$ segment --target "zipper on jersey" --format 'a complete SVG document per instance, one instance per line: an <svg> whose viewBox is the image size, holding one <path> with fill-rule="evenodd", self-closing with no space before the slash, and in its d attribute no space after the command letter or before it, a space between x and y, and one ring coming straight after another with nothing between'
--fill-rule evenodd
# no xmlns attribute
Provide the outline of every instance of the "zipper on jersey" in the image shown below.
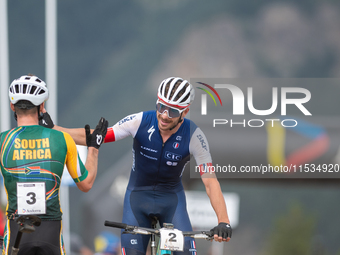
<svg viewBox="0 0 340 255"><path fill-rule="evenodd" d="M163 155L163 151L165 143L163 141L160 155L159 161L157 174L156 181L154 185L154 191L158 183L159 173L160 175L161 162Z"/></svg>

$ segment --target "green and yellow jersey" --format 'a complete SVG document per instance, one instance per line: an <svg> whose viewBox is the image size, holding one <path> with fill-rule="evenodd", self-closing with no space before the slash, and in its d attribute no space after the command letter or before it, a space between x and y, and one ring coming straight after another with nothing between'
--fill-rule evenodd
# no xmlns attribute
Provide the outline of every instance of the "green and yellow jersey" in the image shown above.
<svg viewBox="0 0 340 255"><path fill-rule="evenodd" d="M59 194L61 179L65 163L71 176L76 183L83 180L87 177L88 172L79 157L75 143L69 134L40 126L36 125L33 126L21 126L0 134L1 155L1 170L7 195L7 205L6 212L8 219L16 215L34 214L45 220L61 220L62 212L60 207Z"/></svg>

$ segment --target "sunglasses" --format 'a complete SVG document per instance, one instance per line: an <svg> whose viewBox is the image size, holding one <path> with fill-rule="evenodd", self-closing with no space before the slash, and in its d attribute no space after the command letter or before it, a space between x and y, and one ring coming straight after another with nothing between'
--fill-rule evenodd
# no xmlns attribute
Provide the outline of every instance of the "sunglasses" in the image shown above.
<svg viewBox="0 0 340 255"><path fill-rule="evenodd" d="M162 103L158 100L157 99L156 107L157 111L161 114L162 114L166 111L169 118L173 118L180 117L181 114L186 108L179 110L181 109L174 108L166 105Z"/></svg>

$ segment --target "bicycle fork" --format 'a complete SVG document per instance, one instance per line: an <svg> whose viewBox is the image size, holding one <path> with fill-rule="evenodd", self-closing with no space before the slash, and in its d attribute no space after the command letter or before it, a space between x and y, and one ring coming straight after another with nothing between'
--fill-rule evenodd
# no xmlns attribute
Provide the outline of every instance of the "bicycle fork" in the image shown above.
<svg viewBox="0 0 340 255"><path fill-rule="evenodd" d="M151 236L151 246L150 244L151 248L151 253L152 255L156 255L157 251L157 247L155 235L153 233Z"/></svg>

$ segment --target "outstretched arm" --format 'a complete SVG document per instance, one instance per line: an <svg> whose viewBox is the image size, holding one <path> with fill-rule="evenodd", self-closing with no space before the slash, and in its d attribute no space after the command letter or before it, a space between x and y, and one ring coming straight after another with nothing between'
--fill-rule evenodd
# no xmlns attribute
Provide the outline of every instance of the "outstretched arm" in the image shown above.
<svg viewBox="0 0 340 255"><path fill-rule="evenodd" d="M107 134L104 143L113 142L124 138L131 135L134 137L140 125L143 115L143 111L138 113L129 115L124 118L113 126L107 129ZM76 144L81 145L86 145L86 136L83 128L67 128L55 125L52 120L50 116L46 111L46 109L43 109L43 113L40 118L39 125L49 128L52 128L61 131L65 132L71 135ZM93 129L90 130L93 132Z"/></svg>
<svg viewBox="0 0 340 255"><path fill-rule="evenodd" d="M41 116L39 121L39 125L49 128L55 129L56 130L65 132L71 135L71 136L77 145L82 145L86 146L86 139L85 130L82 128L67 128L55 125L53 122L53 121L48 113L44 107L43 112L43 113ZM90 131L93 132L93 130Z"/></svg>
<svg viewBox="0 0 340 255"><path fill-rule="evenodd" d="M77 145L82 145L86 146L86 139L85 132L84 128L65 128L60 126L54 125L53 129L57 129L56 130L65 132L71 135L71 136Z"/></svg>

